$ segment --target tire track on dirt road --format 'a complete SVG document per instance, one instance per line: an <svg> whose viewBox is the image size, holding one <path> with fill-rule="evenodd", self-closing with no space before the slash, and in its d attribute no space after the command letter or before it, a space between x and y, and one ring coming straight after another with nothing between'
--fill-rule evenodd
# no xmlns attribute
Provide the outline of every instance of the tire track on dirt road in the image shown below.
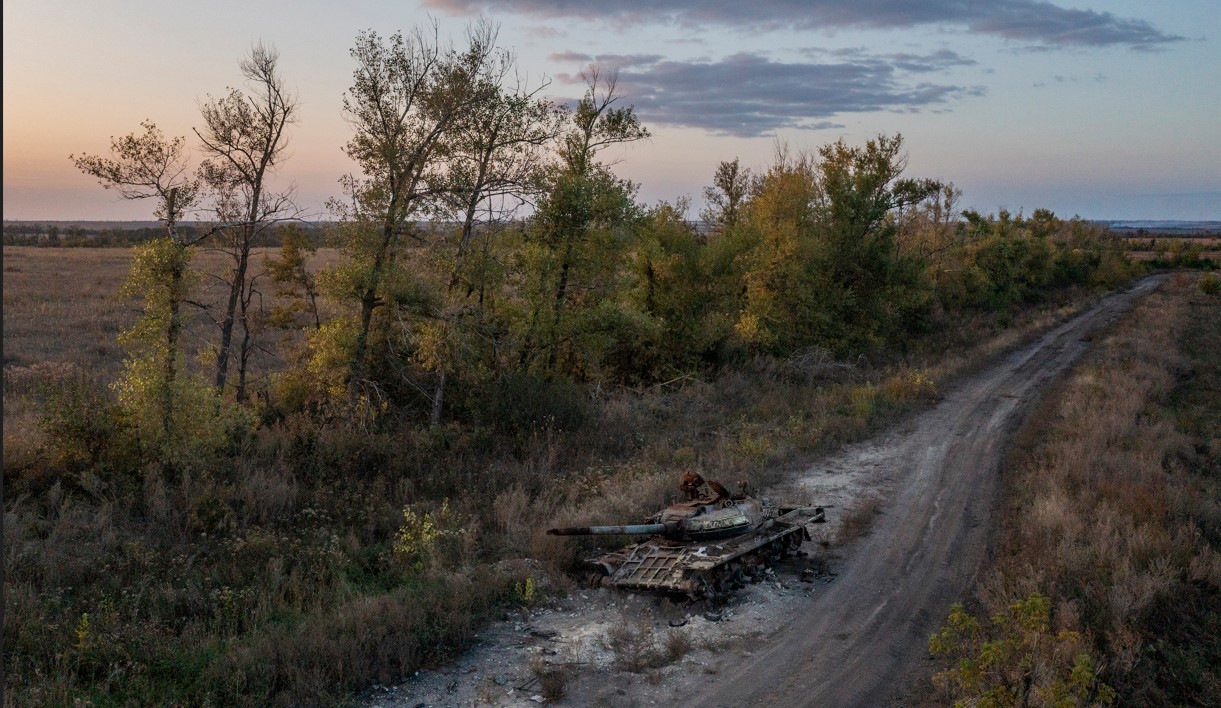
<svg viewBox="0 0 1221 708"><path fill-rule="evenodd" d="M701 678L697 687L685 696L681 704L696 706L879 706L896 699L927 655L927 638L940 626L952 603L968 594L986 552L990 521L999 490L998 468L1009 439L1044 391L1088 349L1088 335L1126 312L1134 301L1155 289L1167 276L1157 275L1145 278L1126 291L1110 294L1088 309L954 387L934 408L918 415L882 438L855 444L836 457L837 467L851 467L854 463L890 465L898 480L867 536L859 541L838 578L825 593L816 594L788 624L743 662Z"/></svg>

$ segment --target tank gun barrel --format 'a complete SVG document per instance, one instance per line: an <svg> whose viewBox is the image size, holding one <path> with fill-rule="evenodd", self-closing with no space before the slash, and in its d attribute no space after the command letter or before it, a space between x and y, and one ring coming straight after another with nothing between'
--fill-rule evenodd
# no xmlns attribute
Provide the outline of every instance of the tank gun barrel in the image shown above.
<svg viewBox="0 0 1221 708"><path fill-rule="evenodd" d="M549 529L546 533L550 535L573 536L596 535L647 535L664 534L667 530L667 525L660 523L646 524L607 526L566 527Z"/></svg>

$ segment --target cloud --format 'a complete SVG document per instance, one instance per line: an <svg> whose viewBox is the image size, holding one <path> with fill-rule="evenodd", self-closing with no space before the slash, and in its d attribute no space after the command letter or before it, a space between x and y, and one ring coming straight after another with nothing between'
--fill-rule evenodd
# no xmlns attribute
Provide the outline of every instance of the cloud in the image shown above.
<svg viewBox="0 0 1221 708"><path fill-rule="evenodd" d="M565 52L554 53L548 56L548 60L560 62L591 62L595 59L591 55L572 51L563 51Z"/></svg>
<svg viewBox="0 0 1221 708"><path fill-rule="evenodd" d="M861 61L886 61L896 68L915 73L941 72L952 67L963 66L976 66L978 62L948 49L941 49L929 54L898 53L877 55L864 48L856 48L829 50L811 47L801 51L808 56L824 56Z"/></svg>
<svg viewBox="0 0 1221 708"><path fill-rule="evenodd" d="M918 112L926 108L943 108L956 99L983 94L983 88L910 81L908 75L922 73L930 57L907 58L863 57L856 61L832 63L814 62L787 63L770 60L758 54L739 53L718 61L680 61L659 59L619 69L618 88L647 124L702 128L714 133L748 137L767 135L784 128L821 129L844 127L832 119L844 113L887 111ZM567 74L556 76L562 83L575 83L580 80ZM914 70L904 67L905 60L918 68Z"/></svg>
<svg viewBox="0 0 1221 708"><path fill-rule="evenodd" d="M687 27L725 26L749 30L867 28L901 29L930 24L960 27L970 31L1048 47L1084 46L1089 47L1126 46L1136 49L1154 49L1185 38L1160 31L1145 20L1118 17L1110 12L1064 8L1043 0L996 0L992 2L966 2L962 0L798 0L674 0L664 3L644 0L425 0L424 6L456 14L510 12L544 18L599 19L628 24L655 21L672 23Z"/></svg>

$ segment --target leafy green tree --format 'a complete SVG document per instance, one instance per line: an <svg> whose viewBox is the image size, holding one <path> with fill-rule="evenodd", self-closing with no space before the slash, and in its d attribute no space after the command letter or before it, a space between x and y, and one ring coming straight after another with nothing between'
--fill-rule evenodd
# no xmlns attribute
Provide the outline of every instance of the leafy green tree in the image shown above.
<svg viewBox="0 0 1221 708"><path fill-rule="evenodd" d="M820 256L830 280L829 293L837 317L845 324L837 345L864 349L886 343L917 327L929 301L927 284L923 282L923 265L914 254L901 252L897 238L901 213L937 193L943 186L934 180L903 178L907 160L902 151L902 137L880 135L861 146L849 146L841 140L819 149L821 197L819 208L823 248Z"/></svg>
<svg viewBox="0 0 1221 708"><path fill-rule="evenodd" d="M388 357L399 322L418 302L423 289L405 263L404 239L416 235L416 221L431 214L434 197L445 191L440 164L456 125L494 95L494 29L485 23L472 27L463 51L440 46L435 22L430 32L420 28L406 36L398 32L385 40L372 31L359 33L351 53L357 64L353 82L344 100L344 111L355 132L344 150L362 170L362 177L348 176L341 180L348 199L330 203L342 220L336 232L345 261L319 280L331 296L356 304L357 312L319 330L312 339L318 355L315 366L326 371L324 386L334 392L337 377L347 389L352 406L368 400L379 383L371 374L371 361Z"/></svg>
<svg viewBox="0 0 1221 708"><path fill-rule="evenodd" d="M272 309L269 321L272 326L287 330L294 330L309 327L320 330L322 323L319 305L320 294L315 273L309 268L309 260L317 252L317 243L305 229L297 224L281 225L276 232L282 243L277 257L264 257L264 268L274 281L278 304Z"/></svg>
<svg viewBox="0 0 1221 708"><path fill-rule="evenodd" d="M732 161L722 161L715 172L713 185L704 189L706 207L701 213L701 217L705 223L714 233L719 234L732 227L737 223L744 203L749 194L751 183L751 170L740 167L739 158Z"/></svg>
<svg viewBox="0 0 1221 708"><path fill-rule="evenodd" d="M522 320L525 330L520 338L519 365L523 371L539 367L547 375L564 374L581 378L594 375L604 347L623 334L619 328L630 325L618 297L622 292L628 246L633 241L639 215L634 185L613 175L609 170L598 166L583 174L564 169L552 177L547 193L540 200L529 226L519 268L523 272L526 315Z"/></svg>
<svg viewBox="0 0 1221 708"><path fill-rule="evenodd" d="M741 223L728 236L741 244L743 295L735 328L743 341L753 348L783 355L802 347L821 346L840 351L858 351L901 340L904 334L919 325L930 300L919 257L899 250L897 236L902 214L941 188L935 181L902 178L906 164L900 137L879 136L862 146L850 146L842 141L821 147L816 157L808 154L790 156L782 146L772 168L756 180Z"/></svg>
<svg viewBox="0 0 1221 708"><path fill-rule="evenodd" d="M710 272L709 247L693 224L686 220L687 204L683 199L674 204L661 203L647 212L641 222L632 258L634 281L630 295L632 308L645 315L653 325L646 331L652 337L620 342L612 354L619 362L620 378L647 382L682 374L719 360L732 331L732 323L726 309L724 291Z"/></svg>
<svg viewBox="0 0 1221 708"><path fill-rule="evenodd" d="M455 237L436 240L434 267L447 278L440 309L421 323L416 358L434 375L430 419L433 425L440 423L447 379L454 372L487 371L486 363L495 357L500 328L488 315L506 273L493 252L493 239L503 231L503 225L540 192L548 145L559 133L565 114L558 106L538 96L548 84L531 89L520 83L510 86L507 81L515 61L509 53L499 53L485 80L493 84L486 89L487 99L467 111L456 125L446 151L445 189L438 203L440 216L459 224Z"/></svg>
<svg viewBox="0 0 1221 708"><path fill-rule="evenodd" d="M752 349L782 353L819 343L829 329L828 311L824 303L826 280L816 260L818 179L816 163L807 154L792 158L782 151L771 168L756 181L742 219L724 240L738 243L739 253L735 258L740 272L741 293L735 325L736 334Z"/></svg>
<svg viewBox="0 0 1221 708"><path fill-rule="evenodd" d="M615 106L621 97L617 90L618 72L604 74L597 65L592 65L580 75L586 84L586 91L573 112L569 129L562 138L559 154L568 170L575 174L586 174L606 165L595 161L596 156L609 147L637 141L651 137L648 129L641 124L632 106Z"/></svg>
<svg viewBox="0 0 1221 708"><path fill-rule="evenodd" d="M597 161L598 154L612 146L634 142L650 136L630 106L618 107L617 74L602 74L595 65L582 74L587 90L573 112L559 148L561 163L553 168L529 228L529 248L524 260L529 310L520 346L519 365L527 370L545 356L545 371L550 375L559 372L562 359L567 373L580 373L597 355L590 356L621 326L631 324L613 300L615 284L639 211L634 201L636 186L613 175L608 165Z"/></svg>

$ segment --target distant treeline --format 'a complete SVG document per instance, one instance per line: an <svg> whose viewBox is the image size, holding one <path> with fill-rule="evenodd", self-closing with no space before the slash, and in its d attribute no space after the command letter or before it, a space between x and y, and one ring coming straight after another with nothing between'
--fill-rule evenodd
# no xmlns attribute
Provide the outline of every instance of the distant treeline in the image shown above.
<svg viewBox="0 0 1221 708"><path fill-rule="evenodd" d="M161 225L137 225L142 222L117 222L113 225L101 226L74 224L63 225L55 223L26 221L5 221L3 227L3 246L63 247L128 247L145 243L165 235L165 227ZM186 241L195 241L214 229L212 225L199 223L178 225L178 232ZM261 237L260 245L275 247L282 246L285 224L268 228ZM295 226L301 227L316 245L321 245L326 223L293 222Z"/></svg>

